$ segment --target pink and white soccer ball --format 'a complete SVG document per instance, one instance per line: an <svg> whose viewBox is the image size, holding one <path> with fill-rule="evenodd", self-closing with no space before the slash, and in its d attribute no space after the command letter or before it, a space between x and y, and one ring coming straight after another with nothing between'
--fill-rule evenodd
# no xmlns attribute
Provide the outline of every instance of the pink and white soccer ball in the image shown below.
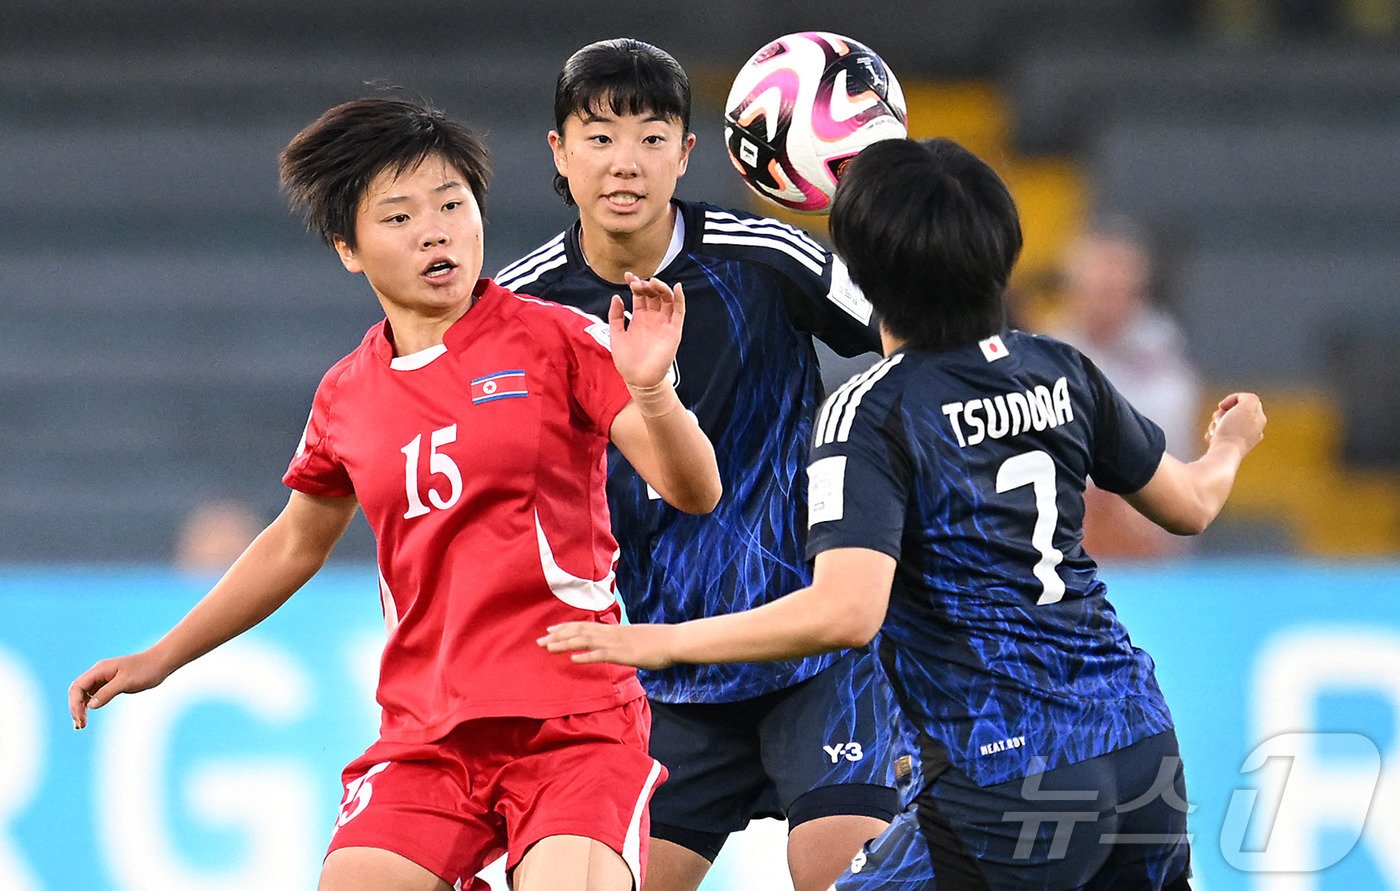
<svg viewBox="0 0 1400 891"><path fill-rule="evenodd" d="M872 142L907 136L907 111L903 92L892 71L874 51L850 38L827 32L810 31L790 34L774 40L755 53L738 72L726 102L725 137L730 158L746 183L757 193L791 210L807 213L826 213L844 164Z"/></svg>

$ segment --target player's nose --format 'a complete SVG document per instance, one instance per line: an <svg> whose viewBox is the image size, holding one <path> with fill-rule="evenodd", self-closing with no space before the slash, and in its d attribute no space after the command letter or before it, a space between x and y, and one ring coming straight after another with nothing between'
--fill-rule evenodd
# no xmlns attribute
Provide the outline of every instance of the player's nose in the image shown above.
<svg viewBox="0 0 1400 891"><path fill-rule="evenodd" d="M637 157L635 150L619 144L611 155L611 170L614 175L626 176L635 175L638 170Z"/></svg>

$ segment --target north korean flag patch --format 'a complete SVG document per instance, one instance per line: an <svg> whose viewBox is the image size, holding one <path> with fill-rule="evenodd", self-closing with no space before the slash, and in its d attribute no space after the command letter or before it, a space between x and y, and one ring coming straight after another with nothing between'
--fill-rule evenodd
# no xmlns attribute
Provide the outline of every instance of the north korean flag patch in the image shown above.
<svg viewBox="0 0 1400 891"><path fill-rule="evenodd" d="M523 398L528 396L524 370L505 370L471 380L471 400L473 405L507 398Z"/></svg>

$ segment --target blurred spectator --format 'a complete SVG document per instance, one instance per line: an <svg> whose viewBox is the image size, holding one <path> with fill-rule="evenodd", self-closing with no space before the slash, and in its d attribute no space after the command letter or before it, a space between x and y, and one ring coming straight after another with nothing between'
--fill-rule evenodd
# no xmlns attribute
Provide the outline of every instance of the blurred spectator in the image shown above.
<svg viewBox="0 0 1400 891"><path fill-rule="evenodd" d="M195 574L216 574L226 571L264 527L265 523L250 506L236 500L212 500L196 507L186 518L178 534L172 561L178 570Z"/></svg>
<svg viewBox="0 0 1400 891"><path fill-rule="evenodd" d="M1164 429L1168 451L1185 462L1195 459L1201 442L1200 416L1202 394L1197 372L1186 354L1184 338L1177 324L1151 302L1152 258L1146 233L1133 221L1116 217L1095 222L1073 242L1066 256L1062 314L1048 325L1049 333L1074 345L1095 362L1130 402ZM1093 557L1160 557L1184 553L1187 540L1170 535L1132 509L1120 498L1092 487L1086 494L1085 547Z"/></svg>

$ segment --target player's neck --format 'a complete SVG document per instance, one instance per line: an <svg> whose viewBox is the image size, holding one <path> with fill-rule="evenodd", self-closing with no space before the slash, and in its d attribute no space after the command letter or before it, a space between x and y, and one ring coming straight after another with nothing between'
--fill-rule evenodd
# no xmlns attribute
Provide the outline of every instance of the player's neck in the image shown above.
<svg viewBox="0 0 1400 891"><path fill-rule="evenodd" d="M885 326L881 323L880 328L880 333L883 355L887 357L906 346L908 342L906 339L900 338L889 332Z"/></svg>
<svg viewBox="0 0 1400 891"><path fill-rule="evenodd" d="M468 311L475 301L474 297L443 315L434 315L413 311L382 301L395 354L400 357L420 352L443 343L447 331Z"/></svg>
<svg viewBox="0 0 1400 891"><path fill-rule="evenodd" d="M586 220L581 220L581 246L585 260L594 273L608 282L622 283L626 272L630 272L642 278L650 278L656 273L670 246L675 224L677 209L673 204L669 212L645 229L627 233L610 233L598 226L590 226Z"/></svg>

